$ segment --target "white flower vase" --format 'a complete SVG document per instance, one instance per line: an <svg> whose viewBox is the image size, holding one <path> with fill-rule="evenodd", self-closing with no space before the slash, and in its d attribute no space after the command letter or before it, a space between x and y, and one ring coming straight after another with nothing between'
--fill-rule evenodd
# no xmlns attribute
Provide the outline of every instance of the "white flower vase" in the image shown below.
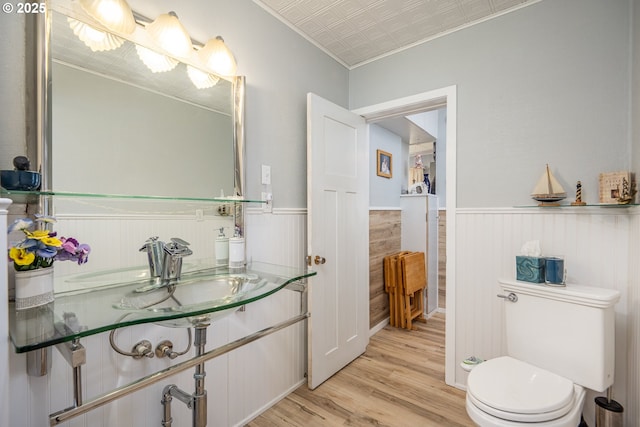
<svg viewBox="0 0 640 427"><path fill-rule="evenodd" d="M54 271L53 267L31 270L23 271L15 271L15 306L16 310L22 310L47 304L54 301Z"/></svg>

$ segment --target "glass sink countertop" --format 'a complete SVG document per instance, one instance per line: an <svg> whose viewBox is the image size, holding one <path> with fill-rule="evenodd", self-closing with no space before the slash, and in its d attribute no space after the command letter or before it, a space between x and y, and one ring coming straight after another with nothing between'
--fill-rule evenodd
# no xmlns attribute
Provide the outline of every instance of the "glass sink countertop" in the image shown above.
<svg viewBox="0 0 640 427"><path fill-rule="evenodd" d="M15 310L14 302L9 304L9 333L17 353L25 352L122 327L144 323L158 323L166 326L187 327L201 319L205 322L209 322L242 306L276 293L290 283L315 275L311 270L255 262L242 269L233 269L199 263L183 272L182 277L174 287L164 287L143 291L151 283L148 277L136 277L140 269L115 270L56 278L56 280L72 281L76 284L86 282L87 288L55 294L55 301L43 306L24 310ZM229 292L218 289L221 284L230 288Z"/></svg>

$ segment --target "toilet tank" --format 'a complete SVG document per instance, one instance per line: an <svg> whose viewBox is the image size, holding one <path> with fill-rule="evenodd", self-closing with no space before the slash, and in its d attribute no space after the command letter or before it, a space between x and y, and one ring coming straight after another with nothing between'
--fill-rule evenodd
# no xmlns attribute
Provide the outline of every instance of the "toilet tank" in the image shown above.
<svg viewBox="0 0 640 427"><path fill-rule="evenodd" d="M608 388L614 381L615 337L615 319L614 306L620 298L620 293L616 290L569 284L565 287L555 287L512 280L501 280L500 285L503 294L515 293L518 298L517 303L504 299L506 342L508 355L555 373L587 388L601 392Z"/></svg>

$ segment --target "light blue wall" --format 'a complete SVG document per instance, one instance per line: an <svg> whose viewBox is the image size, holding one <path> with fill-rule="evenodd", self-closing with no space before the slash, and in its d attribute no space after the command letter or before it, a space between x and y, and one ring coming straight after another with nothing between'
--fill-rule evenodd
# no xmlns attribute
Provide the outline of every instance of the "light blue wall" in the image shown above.
<svg viewBox="0 0 640 427"><path fill-rule="evenodd" d="M570 196L574 194L576 180L582 180L584 200L597 203L598 173L630 168L630 9L630 0L544 0L532 5L359 67L350 72L350 108L355 109L451 85L457 85L457 203L459 207L509 206L532 203L529 195L547 162Z"/></svg>
<svg viewBox="0 0 640 427"><path fill-rule="evenodd" d="M24 88L25 62L24 39L24 20L12 14L0 13L0 101L2 105L2 114L0 114L0 169L13 169L12 160L16 155L25 155L26 145L26 133L24 109L25 92Z"/></svg>
<svg viewBox="0 0 640 427"><path fill-rule="evenodd" d="M169 0L130 0L132 8L146 16L152 17L174 10L193 38L202 42L221 34L236 56L239 74L246 75L246 192L249 197L259 197L261 190L261 164L271 165L274 207L302 208L306 206L306 93L313 92L343 107L348 106L348 70L290 29L250 0L230 0L177 2ZM24 18L15 14L0 14L0 72L0 95L4 106L0 118L0 169L12 168L11 163L13 156L24 153L25 142L24 111Z"/></svg>
<svg viewBox="0 0 640 427"><path fill-rule="evenodd" d="M369 125L370 157L370 177L369 184L370 188L369 203L369 207L399 207L401 190L407 188L408 164L406 150L407 144L403 143L399 136L376 124ZM377 176L377 150L382 150L392 154L392 178Z"/></svg>
<svg viewBox="0 0 640 427"><path fill-rule="evenodd" d="M586 201L597 202L597 173L629 168L640 172L640 149L631 150L631 139L640 147L640 126L636 118L640 103L640 72L630 73L632 51L636 70L640 61L637 25L631 27L631 3L636 5L634 13L638 17L638 0L546 0L352 70L348 71L250 1L184 2L178 5L168 0L131 0L132 7L151 17L174 8L195 39L203 40L221 33L237 56L240 73L247 75L247 192L251 197L260 194L260 164L271 164L275 207L306 207L306 93L312 91L340 105L357 108L450 85L458 85L458 206L507 206L530 203L529 193L547 161L570 194L580 178ZM0 94L6 107L0 121L0 168L10 168L10 158L24 151L24 83L23 20L16 15L2 14Z"/></svg>
<svg viewBox="0 0 640 427"><path fill-rule="evenodd" d="M203 41L221 34L236 56L238 63L238 73L246 76L247 87L246 94L246 193L251 197L259 197L262 190L261 181L261 164L270 165L272 177L273 208L300 208L306 206L306 93L313 92L343 107L348 106L348 71L343 67L250 0L229 0L176 2L171 0L130 0L131 8L149 16L155 16L173 9L195 40Z"/></svg>
<svg viewBox="0 0 640 427"><path fill-rule="evenodd" d="M631 107L632 127L632 151L633 165L632 170L636 172L637 178L640 173L640 0L633 1L632 50L632 59L633 63L632 70L632 103Z"/></svg>

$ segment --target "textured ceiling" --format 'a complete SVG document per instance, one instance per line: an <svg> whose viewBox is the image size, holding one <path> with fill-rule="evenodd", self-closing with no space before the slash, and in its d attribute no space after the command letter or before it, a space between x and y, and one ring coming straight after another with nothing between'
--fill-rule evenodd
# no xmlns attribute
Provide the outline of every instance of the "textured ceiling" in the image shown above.
<svg viewBox="0 0 640 427"><path fill-rule="evenodd" d="M425 41L447 32L473 24L540 0L253 0L258 4L301 34L346 66L352 68L382 56Z"/></svg>

